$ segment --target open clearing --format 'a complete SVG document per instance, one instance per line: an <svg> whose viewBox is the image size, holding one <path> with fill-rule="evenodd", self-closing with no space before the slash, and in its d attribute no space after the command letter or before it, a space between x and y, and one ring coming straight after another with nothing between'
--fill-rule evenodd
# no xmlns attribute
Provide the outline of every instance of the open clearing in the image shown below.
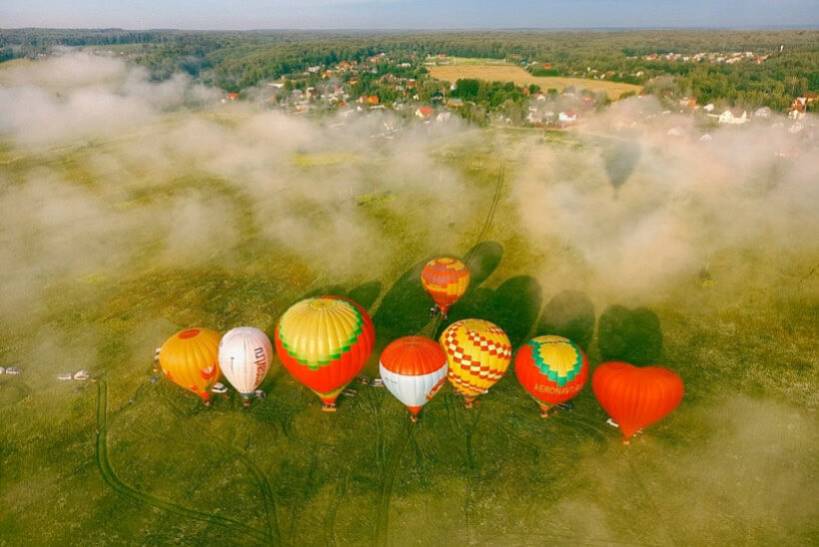
<svg viewBox="0 0 819 547"><path fill-rule="evenodd" d="M588 135L408 124L391 140L378 139L384 120L377 112L350 119L337 129L275 112L233 109L170 112L134 110L127 125L106 114L99 125L87 123L100 105L46 135L28 124L0 145L0 366L20 365L22 375L0 377L0 545L450 545L520 545L813 544L819 535L819 440L816 326L819 322L819 252L799 228L816 214L805 188L814 188L816 150L807 148L798 164L758 152L749 137L726 150L752 150L740 155L725 154L719 139L743 133L716 132L712 145L658 146L645 135L639 146L625 146L624 136ZM475 316L501 325L516 348L534 334L567 334L587 350L592 369L609 357L668 366L682 375L687 392L680 409L624 447L587 385L573 408L545 420L510 370L470 412L448 386L425 407L418 424L410 424L405 408L385 390L356 384L357 395L341 397L337 414L321 413L319 400L275 363L261 386L268 396L246 408L232 389L206 409L197 397L151 374L155 347L180 328L252 325L272 334L276 321L292 302L315 294L346 294L371 312L378 342L363 374L377 376L379 350L400 335L439 333L448 323L432 320L418 273L428 258L444 254L462 256L473 274L470 289L451 310L449 321ZM691 254L671 252L680 241L656 216L672 217L692 240ZM654 278L682 257L693 263L663 284ZM87 368L96 381L57 382L57 374ZM709 247L706 240L739 225L729 245ZM786 245L765 235L778 229L790 235ZM72 101L52 101L52 114Z"/></svg>
<svg viewBox="0 0 819 547"><path fill-rule="evenodd" d="M557 77L542 77L534 76L523 68L514 64L498 61L487 61L461 58L453 60L453 64L445 65L430 65L426 67L434 78L453 83L459 79L477 79L487 81L512 82L520 86L527 86L533 84L539 85L544 92L551 88L561 91L567 87L572 87L597 92L605 92L611 100L615 100L625 93L630 92L639 93L643 87L626 83L579 78Z"/></svg>

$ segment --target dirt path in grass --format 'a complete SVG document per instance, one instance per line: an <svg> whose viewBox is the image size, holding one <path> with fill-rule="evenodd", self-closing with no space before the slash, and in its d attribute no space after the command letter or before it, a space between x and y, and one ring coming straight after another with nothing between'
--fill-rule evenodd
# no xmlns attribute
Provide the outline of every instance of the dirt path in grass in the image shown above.
<svg viewBox="0 0 819 547"><path fill-rule="evenodd" d="M251 538L262 545L274 544L274 536L269 532L246 526L238 521L189 508L177 503L142 492L130 486L119 478L110 461L108 450L108 407L107 402L108 388L106 378L99 378L97 386L98 390L96 410L97 434L95 453L95 458L103 480L118 494L129 499L154 507L182 517L229 529L234 530L243 537Z"/></svg>

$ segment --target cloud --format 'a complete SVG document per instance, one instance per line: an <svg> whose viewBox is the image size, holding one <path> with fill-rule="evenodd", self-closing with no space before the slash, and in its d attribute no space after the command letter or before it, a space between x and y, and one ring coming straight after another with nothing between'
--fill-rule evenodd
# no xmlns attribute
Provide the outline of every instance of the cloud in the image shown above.
<svg viewBox="0 0 819 547"><path fill-rule="evenodd" d="M592 285L635 295L666 287L707 267L712 257L727 249L753 249L758 253L775 255L796 250L817 251L817 240L805 235L819 231L819 218L812 209L819 200L819 157L815 153L816 142L807 131L794 134L782 120L736 128L713 128L710 140L700 140L704 131L695 126L691 116L664 115L654 99L636 98L618 103L604 114L591 117L568 138L577 140L578 146L551 147L531 146L526 150L524 164L518 171L513 190L522 225L530 241L544 254L562 253L574 268L578 265L593 271ZM565 269L552 265L552 274L566 274ZM631 162L621 159L633 155Z"/></svg>
<svg viewBox="0 0 819 547"><path fill-rule="evenodd" d="M255 261L279 260L293 265L305 286L315 280L361 282L401 273L406 266L431 251L454 252L461 243L459 232L446 227L470 221L476 206L460 174L435 157L439 150L471 132L458 124L397 130L403 123L390 114L376 113L319 121L269 111L255 104L220 104L221 93L178 75L162 83L151 82L143 69L101 56L71 53L15 69L0 91L15 106L0 113L0 131L8 144L8 186L1 196L4 262L16 265L0 273L0 279L13 288L0 297L0 309L12 312L23 302L41 303L46 286L91 278L131 276L154 267L182 269L212 265L233 270L251 267L247 249L266 249Z"/></svg>
<svg viewBox="0 0 819 547"><path fill-rule="evenodd" d="M800 133L780 119L738 128L709 128L711 141L700 140L703 131L689 116L667 115L653 98L636 98L616 103L601 114L586 116L580 129L566 134L566 143L545 146L535 139L508 139L465 127L459 121L441 125L406 124L388 112L315 120L267 110L258 104L219 104L220 93L179 75L160 83L151 82L144 70L107 57L74 53L22 66L6 73L0 93L15 106L0 112L0 130L11 147L7 189L0 195L5 242L3 258L15 265L1 275L15 289L5 298L9 303L54 280L74 279L100 271L112 275L137 263L183 268L209 263L228 264L250 244L269 246L323 280L393 276L414 259L432 252L456 252L466 244L487 202L483 190L477 191L442 151L456 149L507 157L507 199L496 221L497 238L523 237L527 252L540 258L528 264L543 284L649 299L708 268L727 250L748 249L769 267L788 253L815 252L819 219L814 210L819 198L819 164L811 118ZM723 276L736 281L761 261L744 259Z"/></svg>
<svg viewBox="0 0 819 547"><path fill-rule="evenodd" d="M119 60L83 53L73 53L5 70L0 76L0 104L13 106L0 110L0 134L10 134L20 144L31 146L47 146L87 138L114 137L136 126L153 122L161 111L210 102L219 96L218 92L193 83L187 76L179 75L160 83L150 82L145 69L130 67Z"/></svg>

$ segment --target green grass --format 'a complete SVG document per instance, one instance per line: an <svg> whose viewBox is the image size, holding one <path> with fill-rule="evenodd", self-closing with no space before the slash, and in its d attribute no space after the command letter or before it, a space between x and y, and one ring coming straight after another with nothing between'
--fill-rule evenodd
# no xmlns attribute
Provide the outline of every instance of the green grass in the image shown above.
<svg viewBox="0 0 819 547"><path fill-rule="evenodd" d="M150 259L164 244L148 236L126 265L51 281L43 287L43 305L30 313L4 316L0 328L0 361L21 364L25 375L0 380L0 545L116 544L447 545L455 542L486 545L597 544L810 544L819 536L819 515L814 494L819 487L816 328L819 323L817 280L809 270L816 257L795 257L773 277L750 278L742 288L728 282L733 264L765 261L732 251L713 263L713 284L686 279L642 313L629 312L641 303L542 286L534 275L549 258L533 252L508 211L515 157L502 158L488 140L450 144L437 151L437 161L464 177L478 206L470 219L417 222L425 206L398 190L389 200L366 199L350 206L378 224L399 252L369 274L338 275L264 238L249 195L228 181L203 176L194 169L110 196L85 167L82 149L50 158L66 182L100 194L106 207L116 211L140 210L192 190L230 203L238 241L190 264L153 264ZM221 329L251 323L271 333L276 319L294 300L319 292L345 293L371 309L380 347L402 334L439 332L445 325L429 321L429 303L417 276L427 257L443 252L462 255L469 263L475 283L449 317L481 316L503 325L516 345L537 332L566 332L584 343L594 366L605 356L657 360L681 372L687 395L678 411L624 448L587 387L577 399L575 409L543 420L510 371L471 412L447 387L425 409L420 422L412 426L400 404L382 389L358 387L358 397L341 399L337 414L322 414L317 398L276 365L262 386L269 396L245 410L234 393L216 399L212 409L168 382L150 383L152 350L178 328L195 324ZM44 158L23 156L10 162L3 192L20 183ZM57 371L90 368L98 380L84 384L56 382ZM295 161L300 169L342 169L334 161ZM377 179L379 162L361 159L361 168ZM377 372L377 351L365 369L371 377Z"/></svg>

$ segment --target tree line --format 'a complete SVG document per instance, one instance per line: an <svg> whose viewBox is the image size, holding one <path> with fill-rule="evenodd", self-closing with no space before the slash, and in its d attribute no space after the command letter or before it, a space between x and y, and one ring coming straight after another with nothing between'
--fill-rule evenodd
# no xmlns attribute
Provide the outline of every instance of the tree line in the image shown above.
<svg viewBox="0 0 819 547"><path fill-rule="evenodd" d="M427 55L445 54L451 56L503 59L526 66L537 75L598 77L653 87L659 76L672 76L674 94L695 96L701 104L717 101L748 107L768 106L779 111L787 109L794 97L819 92L819 30L718 31L714 30L634 31L499 31L393 32L278 31L218 32L97 30L17 29L0 31L0 61L45 52L56 46L82 46L129 45L128 56L149 68L155 79L163 79L180 70L227 91L238 91L269 80L300 72L313 65L329 66L343 60L359 62L383 51L393 60L409 60L418 71ZM646 54L674 52L691 55L702 52L728 52L747 51L770 56L761 64L745 61L734 64L691 63L645 59Z"/></svg>

